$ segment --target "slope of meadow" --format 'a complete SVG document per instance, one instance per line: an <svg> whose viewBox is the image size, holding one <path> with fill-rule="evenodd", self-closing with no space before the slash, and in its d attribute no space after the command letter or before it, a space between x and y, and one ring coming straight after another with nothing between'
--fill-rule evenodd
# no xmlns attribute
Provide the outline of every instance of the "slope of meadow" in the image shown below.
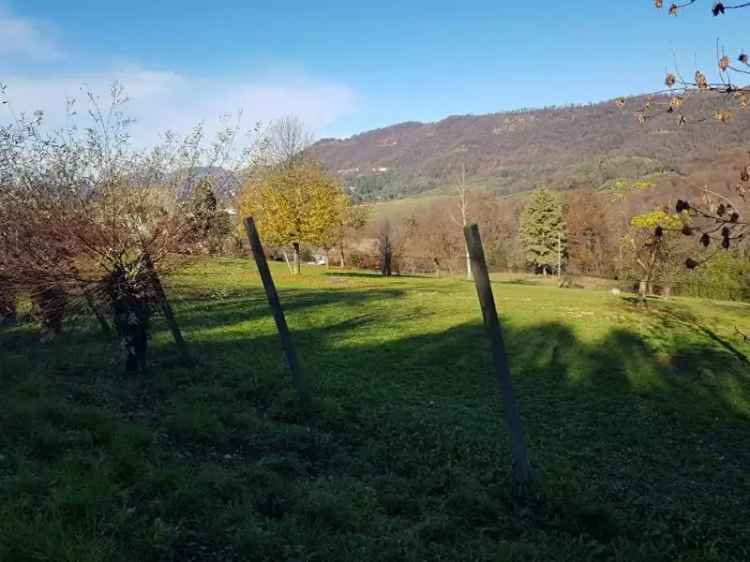
<svg viewBox="0 0 750 562"><path fill-rule="evenodd" d="M457 279L383 278L365 273L308 268L295 280L274 263L274 272L315 400L308 410L297 406L261 285L249 260L211 260L192 265L167 279L177 313L199 364L191 370L180 365L168 334L158 321L154 327L152 368L145 375L126 377L112 357L113 346L87 325L73 324L61 340L42 346L32 325L3 329L0 339L0 560L92 561L97 560L750 560L750 366L750 346L735 335L735 326L750 333L750 305L677 300L640 306L610 293L532 285L509 277L498 278L493 286L506 328L514 379L541 492L529 506L515 507L508 496L509 448L472 284Z"/></svg>

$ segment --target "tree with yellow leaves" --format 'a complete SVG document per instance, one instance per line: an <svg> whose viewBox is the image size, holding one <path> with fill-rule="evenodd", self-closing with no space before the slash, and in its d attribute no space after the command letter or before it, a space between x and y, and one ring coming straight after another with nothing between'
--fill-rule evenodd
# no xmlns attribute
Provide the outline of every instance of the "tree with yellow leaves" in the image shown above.
<svg viewBox="0 0 750 562"><path fill-rule="evenodd" d="M661 209L631 217L631 230L623 239L623 243L629 246L633 262L636 268L639 279L639 292L644 302L647 295L653 293L653 283L659 281L662 285L662 292L665 297L671 296L672 286L683 271L683 265L687 249L680 237L680 232L688 227L689 217L682 213L673 214Z"/></svg>
<svg viewBox="0 0 750 562"><path fill-rule="evenodd" d="M276 166L261 171L251 177L245 185L240 200L239 208L242 216L252 216L258 226L262 238L270 244L293 247L293 274L300 274L300 245L305 244L331 248L337 241L349 200L338 180L324 170L319 163L303 160L291 166Z"/></svg>
<svg viewBox="0 0 750 562"><path fill-rule="evenodd" d="M340 222L337 228L336 241L339 253L339 267L345 268L345 247L347 240L352 238L366 226L369 216L369 209L362 205L353 205L349 198L345 197L342 201L342 211L340 217Z"/></svg>

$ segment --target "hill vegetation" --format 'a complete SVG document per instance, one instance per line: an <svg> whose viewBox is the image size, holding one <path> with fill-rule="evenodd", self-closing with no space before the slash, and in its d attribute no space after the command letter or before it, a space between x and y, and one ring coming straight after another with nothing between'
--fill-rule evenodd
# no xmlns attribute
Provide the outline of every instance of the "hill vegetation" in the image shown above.
<svg viewBox="0 0 750 562"><path fill-rule="evenodd" d="M653 176L683 174L696 162L709 161L728 149L742 148L750 141L750 113L738 112L734 120L725 124L711 118L711 107L717 102L708 94L685 101L685 114L696 117L683 125L671 115L664 112L655 115L643 126L634 115L643 104L645 98L631 98L621 107L613 101L581 106L552 107L482 115L452 116L435 123L407 122L359 134L346 139L322 139L311 149L330 169L336 171L361 200L384 200L448 189L465 164L469 183L479 188L501 194L524 192L543 184L555 189L600 189L621 178L635 179Z"/></svg>

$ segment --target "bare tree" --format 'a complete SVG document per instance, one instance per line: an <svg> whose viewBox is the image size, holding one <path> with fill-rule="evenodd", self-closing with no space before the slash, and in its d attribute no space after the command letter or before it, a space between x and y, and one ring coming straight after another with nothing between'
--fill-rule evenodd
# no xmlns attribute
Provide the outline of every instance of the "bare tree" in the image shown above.
<svg viewBox="0 0 750 562"><path fill-rule="evenodd" d="M68 127L50 133L40 112L30 118L15 114L10 124L0 128L0 275L15 293L30 295L41 310L45 326L51 334L60 332L65 309L85 309L92 301L98 310L109 310L126 352L128 369L143 369L148 337L148 321L155 308L163 308L159 291L154 291L154 264L164 271L179 263L178 254L193 230L185 196L207 169L246 161L246 152L230 148L239 133L237 127L227 127L211 145L200 125L183 137L168 132L160 144L149 150L136 150L130 143L128 128L131 122L124 112L127 98L121 85L113 84L107 104L88 92L86 128L78 129L74 101L67 104ZM12 110L11 100L5 96L2 101Z"/></svg>
<svg viewBox="0 0 750 562"><path fill-rule="evenodd" d="M685 200L679 200L676 205L676 211L688 217L682 229L683 234L697 238L702 246L707 249L713 246L719 249L728 250L741 241L747 239L750 234L750 220L747 215L749 210L746 195L750 190L750 164L741 173L740 181L736 187L737 198L733 200L704 186L702 200L690 202ZM685 263L689 269L694 269L709 259L714 253L710 253L702 259L688 258Z"/></svg>
<svg viewBox="0 0 750 562"><path fill-rule="evenodd" d="M377 238L377 245L380 256L380 267L382 275L391 277L393 270L394 238L395 234L389 219L385 219L380 225Z"/></svg>
<svg viewBox="0 0 750 562"><path fill-rule="evenodd" d="M380 265L381 273L385 276L389 276L398 271L398 260L402 255L407 244L413 235L416 226L416 222L414 218L409 218L402 221L396 226L387 218L381 220L377 227L376 242L380 258Z"/></svg>
<svg viewBox="0 0 750 562"><path fill-rule="evenodd" d="M456 225L461 227L462 231L469 223L470 193L466 184L466 169L465 164L462 164L461 173L456 184L455 192L456 194L456 208L457 214L452 212L451 218ZM465 243L466 280L473 280L471 266L471 258L469 252L469 248L467 243Z"/></svg>
<svg viewBox="0 0 750 562"><path fill-rule="evenodd" d="M674 69L666 74L665 81L666 89L649 96L636 114L641 123L646 123L657 111L664 110L677 116L680 125L704 121L706 116L691 116L684 110L686 100L693 95L711 93L719 94L711 117L725 123L731 120L735 114L732 106L745 110L750 104L750 86L738 82L745 81L750 72L750 56L744 51L731 58L717 40L715 48L716 74L713 79L700 69L696 69L692 76L685 76L677 67L676 62ZM711 12L714 17L724 15L732 11L750 7L750 2L744 2L728 4L721 2L712 2ZM667 11L670 16L676 16L684 9L703 3L698 0L686 0L682 2L674 2L670 4ZM652 0L657 9L664 8L664 0ZM616 102L623 108L625 100L621 99Z"/></svg>
<svg viewBox="0 0 750 562"><path fill-rule="evenodd" d="M268 153L272 164L282 164L292 166L298 163L304 157L305 151L312 143L314 138L311 132L307 130L304 124L298 117L289 115L281 118L271 123L266 133Z"/></svg>
<svg viewBox="0 0 750 562"><path fill-rule="evenodd" d="M369 214L369 208L362 205L356 206L351 204L351 201L347 198L345 202L345 210L342 216L342 220L338 228L338 232L335 242L338 247L339 255L339 265L342 270L345 266L345 246L348 240L352 239L360 231L366 226Z"/></svg>
<svg viewBox="0 0 750 562"><path fill-rule="evenodd" d="M728 249L736 242L745 238L749 231L747 194L750 189L750 164L742 167L735 189L736 197L730 198L708 187L703 187L703 201L678 200L676 211L689 217L682 230L685 235L698 237L704 248L708 248L713 242L719 242L722 249ZM692 79L687 79L677 70L668 73L665 79L666 93L670 96L668 100L659 102L648 100L644 109L639 112L639 119L645 122L651 109L666 105L668 113L678 113L681 124L688 120L681 110L685 98L694 93L714 92L732 100L741 109L746 109L750 104L750 86L737 84L737 80L746 80L750 72L750 56L745 52L738 53L734 62L717 41L716 48L717 79L711 81L702 71L696 70ZM714 17L723 16L732 11L750 8L750 2L738 2L732 3L712 2L711 13ZM668 14L675 17L684 9L704 3L697 0L670 3ZM713 117L726 124L733 116L733 111L725 106L716 108ZM692 270L705 261L688 258L685 265ZM657 10L664 7L663 0L653 0Z"/></svg>

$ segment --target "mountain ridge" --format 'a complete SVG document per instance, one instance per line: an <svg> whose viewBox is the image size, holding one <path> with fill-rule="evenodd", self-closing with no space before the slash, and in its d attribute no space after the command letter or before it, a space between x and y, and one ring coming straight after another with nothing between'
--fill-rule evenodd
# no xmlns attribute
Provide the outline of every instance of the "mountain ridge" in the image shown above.
<svg viewBox="0 0 750 562"><path fill-rule="evenodd" d="M623 178L636 179L655 174L680 173L690 163L750 143L750 113L739 111L728 125L711 118L712 107L724 100L710 94L687 99L684 106L689 124L681 126L676 115L660 112L642 126L634 115L646 101L646 96L629 97L621 108L613 100L584 105L558 106L481 114L452 115L435 122L408 121L360 133L344 139L320 139L311 149L315 156L340 177L361 201L386 200L448 190L464 166L469 184L500 194L523 193L543 183L557 189L598 188L613 180ZM659 104L667 99L663 97L652 100Z"/></svg>

